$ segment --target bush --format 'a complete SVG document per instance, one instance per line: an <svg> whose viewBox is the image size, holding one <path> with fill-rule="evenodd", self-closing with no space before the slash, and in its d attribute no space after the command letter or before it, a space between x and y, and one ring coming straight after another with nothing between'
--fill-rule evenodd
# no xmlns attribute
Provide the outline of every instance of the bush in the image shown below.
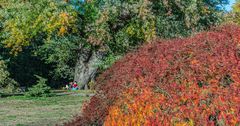
<svg viewBox="0 0 240 126"><path fill-rule="evenodd" d="M96 95L91 98L90 102L83 107L82 114L72 122L67 125L115 125L119 124L128 125L148 125L146 124L156 125L160 124L168 126L169 125L239 125L240 121L239 117L240 113L239 100L240 102L240 75L239 71L240 49L240 27L233 25L228 25L216 28L209 32L200 33L193 37L185 39L178 39L167 41L161 41L146 45L141 48L137 51L129 54L115 64L97 79L96 91Z"/></svg>
<svg viewBox="0 0 240 126"><path fill-rule="evenodd" d="M0 93L9 93L18 92L19 90L19 85L16 81L11 78L10 79L10 74L7 70L7 66L5 62L6 61L0 60Z"/></svg>
<svg viewBox="0 0 240 126"><path fill-rule="evenodd" d="M36 76L38 79L37 84L33 86L34 87L28 89L29 91L25 93L25 96L32 97L47 97L51 96L51 89L48 85L47 87L46 81L47 83L47 79L43 78L40 76L36 75Z"/></svg>

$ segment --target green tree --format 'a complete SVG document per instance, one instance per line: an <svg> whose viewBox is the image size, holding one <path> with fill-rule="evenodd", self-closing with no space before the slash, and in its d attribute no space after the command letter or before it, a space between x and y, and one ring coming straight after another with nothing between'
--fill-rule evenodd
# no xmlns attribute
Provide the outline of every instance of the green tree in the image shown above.
<svg viewBox="0 0 240 126"><path fill-rule="evenodd" d="M48 80L40 76L36 75L36 76L38 80L37 79L37 84L32 87L28 89L29 91L25 93L25 96L32 97L47 97L51 96L51 88L49 86L48 87L46 83L47 81Z"/></svg>
<svg viewBox="0 0 240 126"><path fill-rule="evenodd" d="M210 28L211 26L215 26L221 23L223 19L222 16L224 11L223 9L223 5L228 3L228 1L224 0L181 0L183 1L177 0L157 0L153 1L153 10L154 14L156 17L157 30L158 36L165 38L183 37L186 36L190 35L195 32L198 32L202 30L206 30Z"/></svg>

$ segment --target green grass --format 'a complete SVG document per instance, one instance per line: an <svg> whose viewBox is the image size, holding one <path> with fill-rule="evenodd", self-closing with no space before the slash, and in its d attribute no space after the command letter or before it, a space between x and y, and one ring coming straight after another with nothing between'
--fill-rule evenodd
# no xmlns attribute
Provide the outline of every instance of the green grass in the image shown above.
<svg viewBox="0 0 240 126"><path fill-rule="evenodd" d="M59 96L43 98L29 98L22 96L9 97L5 98L0 98L0 126L52 126L56 124L60 125L70 120L80 112L81 108L83 102L89 99L89 97L67 95L63 96Z"/></svg>

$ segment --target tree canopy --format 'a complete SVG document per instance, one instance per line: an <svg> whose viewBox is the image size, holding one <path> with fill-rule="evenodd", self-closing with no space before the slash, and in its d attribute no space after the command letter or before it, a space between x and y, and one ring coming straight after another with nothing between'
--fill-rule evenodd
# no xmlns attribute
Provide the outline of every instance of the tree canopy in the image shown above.
<svg viewBox="0 0 240 126"><path fill-rule="evenodd" d="M4 52L8 52L19 58L20 53L24 54L28 51L28 55L24 60L29 57L34 57L43 63L51 66L46 68L50 71L48 76L55 76L55 78L72 78L78 54L79 56L83 52L78 50L88 50L89 53L102 51L106 54L103 59L105 64L113 63L108 61L109 57L115 58L137 47L142 44L158 37L163 38L172 38L188 36L202 30L208 29L212 26L217 25L221 22L222 18L223 10L221 6L226 3L226 0L181 0L130 0L126 1L122 0L117 1L107 0L90 0L88 1L68 0L1 0L0 5L0 32L0 38ZM12 59L11 54L5 59Z"/></svg>

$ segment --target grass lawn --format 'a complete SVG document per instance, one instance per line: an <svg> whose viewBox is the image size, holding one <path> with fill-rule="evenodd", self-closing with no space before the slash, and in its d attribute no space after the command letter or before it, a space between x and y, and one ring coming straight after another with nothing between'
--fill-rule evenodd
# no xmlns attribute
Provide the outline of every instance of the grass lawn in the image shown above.
<svg viewBox="0 0 240 126"><path fill-rule="evenodd" d="M61 125L62 123L72 119L76 114L79 114L81 107L83 102L89 99L89 97L84 96L66 95L64 96L57 96L45 98L27 98L23 96L16 96L4 98L0 98L0 126L52 126L56 124L60 124Z"/></svg>

